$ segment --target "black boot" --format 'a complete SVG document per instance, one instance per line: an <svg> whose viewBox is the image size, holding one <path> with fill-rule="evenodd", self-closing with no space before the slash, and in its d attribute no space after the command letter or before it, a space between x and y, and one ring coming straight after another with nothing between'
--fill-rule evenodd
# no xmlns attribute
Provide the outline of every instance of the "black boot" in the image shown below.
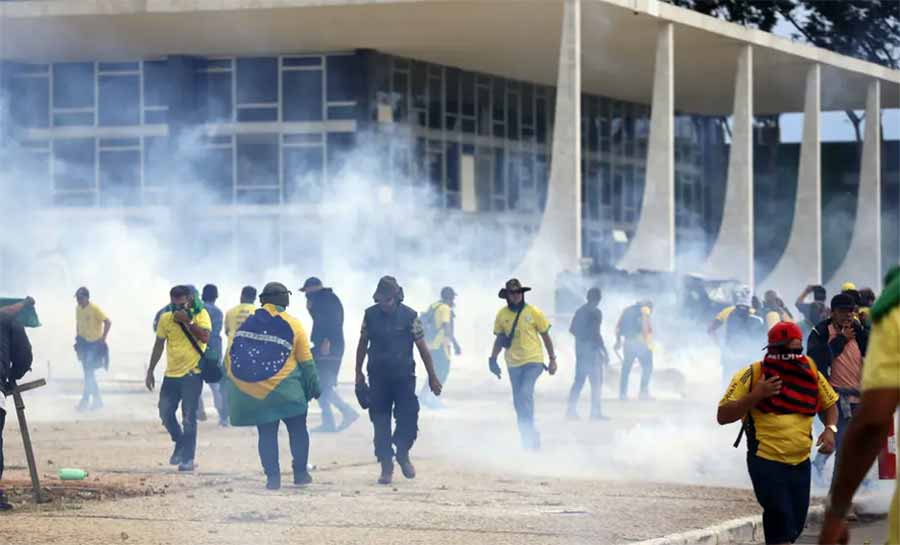
<svg viewBox="0 0 900 545"><path fill-rule="evenodd" d="M392 482L393 469L394 469L393 463L390 459L385 461L381 461L381 474L378 480L378 484L386 485Z"/></svg>
<svg viewBox="0 0 900 545"><path fill-rule="evenodd" d="M293 467L293 481L294 485L299 486L303 486L311 484L313 482L313 478L308 471L307 467L299 467L295 464Z"/></svg>
<svg viewBox="0 0 900 545"><path fill-rule="evenodd" d="M0 512L9 511L14 509L14 506L8 502L8 500L4 492L0 489Z"/></svg>
<svg viewBox="0 0 900 545"><path fill-rule="evenodd" d="M402 473L405 478L410 479L414 479L416 476L416 472L415 468L411 462L408 452L402 453L398 452L396 456L397 461L401 468Z"/></svg>
<svg viewBox="0 0 900 545"><path fill-rule="evenodd" d="M267 475L267 479L266 488L269 490L279 490L281 487L281 478L280 474L273 474Z"/></svg>

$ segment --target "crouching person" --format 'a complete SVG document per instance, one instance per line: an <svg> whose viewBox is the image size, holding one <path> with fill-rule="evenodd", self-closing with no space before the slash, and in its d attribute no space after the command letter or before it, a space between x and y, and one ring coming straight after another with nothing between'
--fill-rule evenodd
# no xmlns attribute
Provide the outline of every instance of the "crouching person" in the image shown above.
<svg viewBox="0 0 900 545"><path fill-rule="evenodd" d="M307 424L308 402L320 396L321 392L307 334L299 320L286 312L292 293L282 284L273 282L266 285L259 297L262 307L246 319L231 341L226 362L228 396L230 421L232 426L256 426L258 430L258 450L267 481L266 488L277 491L281 485L278 440L278 430L282 420L288 430L292 459L294 485L307 485L313 481L308 471L309 439Z"/></svg>

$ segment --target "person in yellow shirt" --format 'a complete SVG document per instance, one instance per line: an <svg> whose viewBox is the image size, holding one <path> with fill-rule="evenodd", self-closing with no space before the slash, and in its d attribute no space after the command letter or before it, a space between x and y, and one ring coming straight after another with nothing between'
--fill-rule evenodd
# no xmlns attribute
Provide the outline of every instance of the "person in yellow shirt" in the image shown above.
<svg viewBox="0 0 900 545"><path fill-rule="evenodd" d="M226 337L226 350L224 356L224 360L228 359L228 349L231 345L235 334L247 319L255 313L256 309L255 304L257 296L257 290L252 286L246 286L242 288L240 299L240 304L232 308L226 312L224 320L224 330ZM228 394L228 388L226 388L221 384L218 389L220 393L222 406L225 412L224 417L221 413L219 424L222 427L229 427L230 421L227 411L229 405Z"/></svg>
<svg viewBox="0 0 900 545"><path fill-rule="evenodd" d="M767 351L763 361L754 363L736 373L718 407L717 418L719 424L724 425L742 420L742 434L746 432L748 445L747 464L756 497L763 510L763 523L766 545L792 544L804 530L810 501L812 429L813 417L818 413L826 427L817 442L821 453L830 453L834 447L838 416L837 395L811 359L803 355L802 331L795 323L781 322L769 331Z"/></svg>
<svg viewBox="0 0 900 545"><path fill-rule="evenodd" d="M523 447L530 450L538 450L540 446L540 436L534 424L534 393L536 382L546 368L550 375L555 375L558 367L553 343L549 333L551 325L543 313L536 307L525 302L524 294L532 288L523 287L519 279L510 279L499 293L499 297L506 300L507 305L500 309L496 316L494 327L495 340L489 362L489 370L500 379L501 371L496 358L503 349L512 388L513 400ZM549 354L549 367L544 365L544 346Z"/></svg>
<svg viewBox="0 0 900 545"><path fill-rule="evenodd" d="M76 408L80 411L88 409L94 410L101 408L103 404L95 374L98 368L108 368L109 360L109 352L106 342L111 326L111 322L104 312L95 304L90 301L90 291L85 287L80 287L76 292L76 339L74 347L78 359L82 366L84 377L83 392L81 400Z"/></svg>
<svg viewBox="0 0 900 545"><path fill-rule="evenodd" d="M836 475L826 505L826 511L819 542L823 544L848 543L850 537L846 522L846 516L850 509L853 496L880 451L889 432L894 415L900 404L900 267L893 267L885 280L886 288L871 310L873 325L863 372L861 402L848 427L843 439ZM898 479L889 515L888 545L900 545L900 481Z"/></svg>
<svg viewBox="0 0 900 545"><path fill-rule="evenodd" d="M461 355L461 348L455 336L455 316L454 312L456 293L451 286L442 288L439 301L433 303L421 318L425 335L425 339L432 357L433 364L438 377L442 385L446 385L451 365L451 353ZM442 407L441 401L431 393L427 381L422 387L419 394L420 402L427 407L434 408Z"/></svg>
<svg viewBox="0 0 900 545"><path fill-rule="evenodd" d="M210 317L194 291L186 286L175 286L170 291L171 304L168 310L161 315L157 326L156 337L145 381L148 390L153 391L155 386L154 371L165 349L167 360L165 375L160 391L159 412L163 424L175 445L169 464L178 466L179 471L193 471L197 436L197 413L203 382L201 377L200 362L212 329ZM179 425L176 413L180 403L182 410L183 428Z"/></svg>
<svg viewBox="0 0 900 545"><path fill-rule="evenodd" d="M624 310L620 316L616 326L616 339L613 350L618 354L624 342L624 354L620 379L620 399L625 401L628 397L629 376L635 360L639 361L641 368L640 398L644 400L652 399L649 392L649 387L653 369L653 345L652 336L653 332L651 320L653 305L650 300L640 301Z"/></svg>

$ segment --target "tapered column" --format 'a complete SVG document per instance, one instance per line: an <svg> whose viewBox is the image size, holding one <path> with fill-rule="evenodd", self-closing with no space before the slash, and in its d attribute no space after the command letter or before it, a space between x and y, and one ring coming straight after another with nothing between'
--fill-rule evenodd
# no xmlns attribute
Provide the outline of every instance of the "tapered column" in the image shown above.
<svg viewBox="0 0 900 545"><path fill-rule="evenodd" d="M675 266L674 131L674 103L673 26L670 22L661 26L657 37L648 153L641 214L636 231L620 266L625 269L645 269L661 271L673 271Z"/></svg>
<svg viewBox="0 0 900 545"><path fill-rule="evenodd" d="M706 264L700 272L718 278L733 278L751 286L754 282L754 230L753 197L753 47L746 45L741 48L738 56L734 98L732 135L723 213L718 236Z"/></svg>
<svg viewBox="0 0 900 545"><path fill-rule="evenodd" d="M820 95L821 68L817 63L808 69L806 81L803 134L801 146L797 190L792 227L788 243L778 263L762 284L768 289L775 289L784 294L799 293L807 284L822 284L821 189Z"/></svg>
<svg viewBox="0 0 900 545"><path fill-rule="evenodd" d="M837 287L843 282L851 280L861 287L870 287L878 291L882 282L881 207L881 135L880 81L874 79L868 86L866 102L865 129L860 168L860 180L857 198L856 215L850 245L843 262L829 283Z"/></svg>
<svg viewBox="0 0 900 545"><path fill-rule="evenodd" d="M581 242L581 59L581 0L565 0L563 14L550 174L546 205L539 231L515 274L521 277L526 282L539 276L541 280L552 283L558 273L564 270L577 270L582 253ZM546 292L552 292L548 285Z"/></svg>

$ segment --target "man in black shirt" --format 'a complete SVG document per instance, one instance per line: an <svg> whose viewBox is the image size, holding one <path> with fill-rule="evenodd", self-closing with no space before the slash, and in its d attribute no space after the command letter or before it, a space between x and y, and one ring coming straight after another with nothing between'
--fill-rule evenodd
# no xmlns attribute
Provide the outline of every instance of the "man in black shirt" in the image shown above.
<svg viewBox="0 0 900 545"><path fill-rule="evenodd" d="M322 281L315 277L309 277L301 289L307 296L307 308L313 320L313 325L310 338L313 345L312 349L322 393L318 400L322 413L322 424L310 431L314 432L337 432L346 429L358 419L358 415L349 404L344 401L336 390L338 376L345 347L343 331L344 312L341 301L331 288L324 287ZM335 407L342 413L342 423L337 427L331 406Z"/></svg>
<svg viewBox="0 0 900 545"><path fill-rule="evenodd" d="M368 408L374 429L375 455L381 465L380 484L389 484L392 478L395 456L405 478L415 478L415 469L409 458L409 452L417 436L419 405L415 390L416 382L414 369L413 344L417 348L427 372L430 390L436 395L440 395L442 386L435 372L420 320L416 311L403 304L403 290L392 276L385 276L380 281L373 297L376 303L365 311L356 358L356 382L358 390L366 390L366 376L363 372L363 365L368 355ZM392 410L396 421L396 428L392 435Z"/></svg>
<svg viewBox="0 0 900 545"><path fill-rule="evenodd" d="M2 478L4 461L2 451L3 444L2 434L6 419L5 400L5 393L11 389L17 380L30 370L33 359L32 349L24 328L18 323L14 314L6 313L0 313L0 478ZM2 489L0 489L0 511L8 511L14 508L8 501ZM29 299L29 304L33 304L33 300Z"/></svg>
<svg viewBox="0 0 900 545"><path fill-rule="evenodd" d="M591 394L591 409L590 418L599 420L606 419L601 410L601 397L604 368L610 361L601 335L602 313L598 306L602 298L601 289L594 287L587 292L587 302L577 310L572 320L569 331L575 337L576 345L576 367L575 378L569 394L567 415L568 419L577 419L577 405L580 394L586 380L590 380Z"/></svg>

